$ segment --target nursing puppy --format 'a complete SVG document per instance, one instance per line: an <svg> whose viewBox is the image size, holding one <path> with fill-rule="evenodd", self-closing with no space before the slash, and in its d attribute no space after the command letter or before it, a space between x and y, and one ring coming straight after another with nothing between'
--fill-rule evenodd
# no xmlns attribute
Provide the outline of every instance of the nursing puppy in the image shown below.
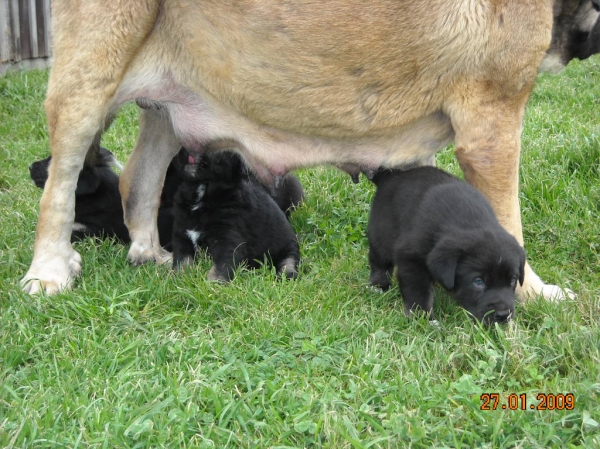
<svg viewBox="0 0 600 449"><path fill-rule="evenodd" d="M373 178L377 191L373 200L368 228L370 273L370 283L385 290L390 287L390 277L395 267L406 314L411 315L414 310L423 310L433 319L433 283L438 282L453 296L457 303L486 324L507 322L514 314L515 292L517 281L522 285L524 276L525 252L515 239L499 223L493 210L483 195L471 186L451 175L433 167L420 167L404 171L395 170L378 172Z"/></svg>
<svg viewBox="0 0 600 449"><path fill-rule="evenodd" d="M199 248L205 248L214 262L208 275L208 279L227 282L234 277L234 268L244 262L253 269L267 256L280 274L284 273L287 278L296 278L299 258L299 247L294 233L284 213L262 186L245 178L243 163L238 155L230 152L212 153L207 152L201 158L190 156L181 184L175 196L173 234L173 269L191 264Z"/></svg>

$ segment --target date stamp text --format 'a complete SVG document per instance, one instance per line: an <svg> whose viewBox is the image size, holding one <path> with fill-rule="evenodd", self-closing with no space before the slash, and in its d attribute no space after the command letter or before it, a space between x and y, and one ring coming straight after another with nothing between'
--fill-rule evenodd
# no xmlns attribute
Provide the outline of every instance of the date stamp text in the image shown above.
<svg viewBox="0 0 600 449"><path fill-rule="evenodd" d="M573 410L575 407L575 398L572 393L562 394L542 393L538 393L533 400L524 393L517 394L513 393L507 395L503 395L499 393L483 393L480 397L481 402L480 409L492 411L495 410Z"/></svg>

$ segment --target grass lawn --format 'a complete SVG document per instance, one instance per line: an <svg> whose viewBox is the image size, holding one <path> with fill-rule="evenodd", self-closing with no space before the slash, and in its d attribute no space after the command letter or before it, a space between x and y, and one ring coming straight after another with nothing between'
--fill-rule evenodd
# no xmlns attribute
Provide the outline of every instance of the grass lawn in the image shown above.
<svg viewBox="0 0 600 449"><path fill-rule="evenodd" d="M84 260L83 274L72 291L49 297L23 295L18 283L31 261L40 192L29 179L28 165L49 153L43 105L48 72L25 72L0 79L0 447L104 447L295 448L600 447L600 82L600 57L580 63L575 60L561 76L541 76L528 107L524 129L521 180L521 202L527 252L535 270L546 281L578 291L578 300L554 303L536 299L518 307L513 325L484 329L474 323L441 289L436 289L436 312L440 327L404 317L397 288L384 294L370 290L365 231L373 188L365 179L357 186L342 172L321 167L298 172L306 192L306 202L292 217L301 244L302 262L298 281L279 281L272 270L240 271L231 285L216 285L205 281L210 262L202 258L190 271L175 275L165 266L130 267L126 261L127 248L105 241L86 241L76 245ZM124 162L135 141L137 110L133 105L124 109L102 141ZM439 155L438 165L455 173L459 172L450 148ZM497 410L485 410L481 394L500 394Z"/></svg>

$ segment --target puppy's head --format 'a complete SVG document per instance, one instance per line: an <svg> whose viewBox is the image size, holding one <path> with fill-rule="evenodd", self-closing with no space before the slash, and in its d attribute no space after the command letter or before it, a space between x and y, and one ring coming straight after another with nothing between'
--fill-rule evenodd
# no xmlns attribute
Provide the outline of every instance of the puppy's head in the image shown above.
<svg viewBox="0 0 600 449"><path fill-rule="evenodd" d="M444 237L428 255L427 266L433 278L451 293L459 305L467 310L476 318L486 324L503 323L514 317L515 293L517 282L522 285L524 278L525 253L514 237L502 230L495 231L466 232Z"/></svg>
<svg viewBox="0 0 600 449"><path fill-rule="evenodd" d="M29 167L30 176L36 186L43 189L47 180L48 176L48 168L51 160L51 156L46 158L38 161L33 162Z"/></svg>
<svg viewBox="0 0 600 449"><path fill-rule="evenodd" d="M243 174L243 166L239 155L234 152L225 152L206 153L199 157L192 154L188 155L188 163L184 168L184 175L187 180L200 183L212 183L226 185L234 185L241 181Z"/></svg>
<svg viewBox="0 0 600 449"><path fill-rule="evenodd" d="M96 170L101 170L110 171L114 167L122 169L122 166L110 151L100 146L94 154L92 165L87 161L79 175L75 196L79 196L88 195L96 192L100 183L100 176ZM52 158L51 156L32 163L29 168L30 176L37 187L44 188L46 182L48 178L48 171Z"/></svg>
<svg viewBox="0 0 600 449"><path fill-rule="evenodd" d="M92 167L85 166L80 173L75 194L77 196L83 196L95 193L99 186L100 180L97 172L96 171L98 168L107 170L111 170L109 168L104 166ZM31 178L38 187L43 189L48 178L48 169L51 162L51 156L42 160L37 161L31 164L29 168Z"/></svg>

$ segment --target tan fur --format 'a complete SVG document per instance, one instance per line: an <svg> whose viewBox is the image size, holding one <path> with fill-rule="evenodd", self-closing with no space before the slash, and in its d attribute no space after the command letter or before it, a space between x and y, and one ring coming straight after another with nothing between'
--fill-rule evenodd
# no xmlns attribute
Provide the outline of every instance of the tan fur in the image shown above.
<svg viewBox="0 0 600 449"><path fill-rule="evenodd" d="M33 263L23 282L30 293L67 288L80 269L80 261L68 242L73 213L76 175L95 136L104 128L106 119L128 100L142 98L159 105L161 109L143 111L138 142L121 180L126 219L133 241L129 257L135 264L150 260L164 261L166 256L159 247L155 223L160 187L168 161L181 143L192 149L208 139L230 139L239 143L239 150L262 177L281 175L291 168L325 163L354 164L367 168L425 162L455 137L457 156L467 178L490 199L504 226L522 242L518 200L518 167L522 114L539 66L551 42L553 0L377 0L367 3L357 0L310 1L130 0L121 2L54 0L55 57L46 102L53 162L42 202ZM559 294L556 288L547 288L529 268L524 289L527 293Z"/></svg>

